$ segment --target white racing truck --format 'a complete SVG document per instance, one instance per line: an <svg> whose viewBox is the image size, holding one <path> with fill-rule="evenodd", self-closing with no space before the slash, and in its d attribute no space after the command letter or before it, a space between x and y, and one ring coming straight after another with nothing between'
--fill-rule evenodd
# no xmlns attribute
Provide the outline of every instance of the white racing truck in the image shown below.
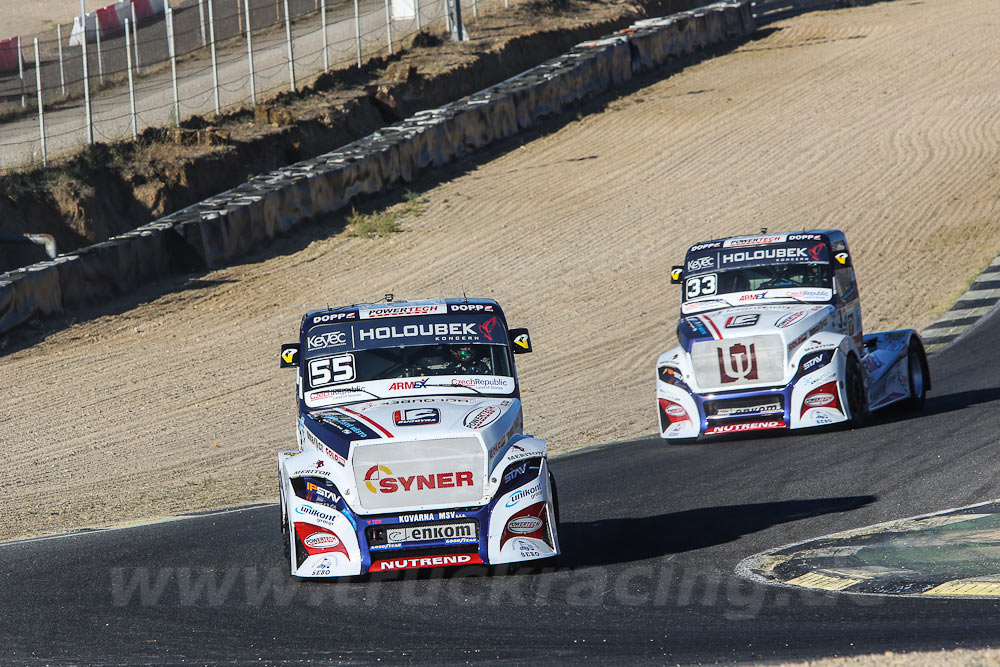
<svg viewBox="0 0 1000 667"><path fill-rule="evenodd" d="M298 342L281 346L281 366L297 369L297 449L278 454L283 542L291 574L300 577L334 577L430 567L536 563L559 556L557 495L543 440L522 433L522 411L514 354L532 351L527 329L509 329L500 306L491 299L457 299L367 304L312 311L302 319Z"/></svg>
<svg viewBox="0 0 1000 667"><path fill-rule="evenodd" d="M913 329L863 334L859 294L845 235L836 229L772 234L763 233L693 244L687 251L684 265L672 267L671 282L684 286L677 334L679 345L659 356L657 364L657 407L661 437L673 442L728 434L816 427L844 423L855 426L864 422L870 411L903 401L919 411L931 384L923 342Z"/></svg>

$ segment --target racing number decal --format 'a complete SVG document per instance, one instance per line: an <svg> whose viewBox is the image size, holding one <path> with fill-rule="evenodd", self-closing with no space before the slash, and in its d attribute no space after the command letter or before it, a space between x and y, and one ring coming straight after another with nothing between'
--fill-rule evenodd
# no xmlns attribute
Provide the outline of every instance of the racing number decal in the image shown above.
<svg viewBox="0 0 1000 667"><path fill-rule="evenodd" d="M694 277L687 280L685 285L686 299L692 299L700 296L715 295L717 288L717 274L708 274L702 276Z"/></svg>
<svg viewBox="0 0 1000 667"><path fill-rule="evenodd" d="M311 360L309 364L309 378L310 386L315 388L324 385L352 381L356 377L354 354L347 353L339 355Z"/></svg>

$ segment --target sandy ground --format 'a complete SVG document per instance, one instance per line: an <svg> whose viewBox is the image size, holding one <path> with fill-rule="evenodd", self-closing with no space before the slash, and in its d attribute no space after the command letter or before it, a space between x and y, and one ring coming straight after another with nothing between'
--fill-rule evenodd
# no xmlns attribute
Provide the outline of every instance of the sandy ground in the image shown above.
<svg viewBox="0 0 1000 667"><path fill-rule="evenodd" d="M995 667L1000 664L1000 650L992 649L979 651L962 650L930 652L898 653L888 651L883 654L824 659L799 663L783 663L784 666L799 665L806 667L853 667L875 665L887 667Z"/></svg>
<svg viewBox="0 0 1000 667"><path fill-rule="evenodd" d="M655 433L652 368L657 354L671 345L679 295L667 282L668 270L692 241L760 229L843 227L849 234L861 285L867 329L926 325L947 308L998 249L1000 220L1000 44L984 16L997 0L950 0L946 2L892 3L803 16L773 26L756 40L662 80L653 79L520 145L516 142L421 186L422 214L404 219L401 233L373 240L340 236L341 217L279 242L277 251L187 282L177 280L110 305L106 315L51 333L37 344L1 356L0 444L6 456L0 487L1 539L275 498L275 452L294 444L293 374L278 370L278 344L295 339L299 318L306 308L376 299L391 291L401 299L466 294L500 299L513 326L530 326L536 351L520 361L527 429L548 439L554 452Z"/></svg>
<svg viewBox="0 0 1000 667"><path fill-rule="evenodd" d="M54 29L57 23L72 24L74 17L80 16L80 0L0 0L0 39L21 34L30 44L30 37ZM115 0L84 0L87 13L111 4Z"/></svg>

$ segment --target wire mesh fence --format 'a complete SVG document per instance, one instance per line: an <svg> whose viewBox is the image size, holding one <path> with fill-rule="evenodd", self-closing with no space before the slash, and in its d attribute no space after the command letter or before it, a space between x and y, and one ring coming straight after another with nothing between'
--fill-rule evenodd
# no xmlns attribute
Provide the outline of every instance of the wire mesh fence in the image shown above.
<svg viewBox="0 0 1000 667"><path fill-rule="evenodd" d="M159 14L103 29L100 20L87 24L86 61L90 103L85 102L82 26L61 25L31 40L0 41L0 168L24 167L92 141L108 142L127 138L146 127L174 123L187 116L251 104L274 92L299 87L307 78L328 69L360 64L374 56L390 54L421 30L450 30L453 20L447 0L188 0ZM487 8L507 5L508 0L461 0L459 7L465 20L473 20Z"/></svg>

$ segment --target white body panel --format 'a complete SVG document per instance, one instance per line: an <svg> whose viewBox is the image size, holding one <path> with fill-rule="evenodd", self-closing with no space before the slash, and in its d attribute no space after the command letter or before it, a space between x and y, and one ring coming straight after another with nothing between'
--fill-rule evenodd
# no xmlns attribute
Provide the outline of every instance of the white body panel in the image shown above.
<svg viewBox="0 0 1000 667"><path fill-rule="evenodd" d="M691 343L691 353L678 346L662 354L657 361L657 397L661 420L661 437L680 439L763 430L825 426L847 421L851 417L845 383L849 355L859 358L870 408L877 409L910 397L907 351L917 332L907 330L868 335L861 347L843 323L852 319L842 316L830 305L793 304L731 307L700 313L686 319L698 319L707 335ZM748 402L746 406L720 407L721 415L709 415L707 409L699 410L699 405L721 405L732 396L733 403ZM710 416L747 418L734 421L723 418L714 420ZM828 353L830 359L816 360L817 353ZM664 376L664 368L674 369L675 373ZM680 383L667 382L664 377L680 379ZM780 412L774 409L780 401Z"/></svg>
<svg viewBox="0 0 1000 667"><path fill-rule="evenodd" d="M329 532L334 538L319 534L312 539L324 549L296 565L292 539L292 575L309 577L334 577L364 573L357 527L345 512L324 504L309 502L295 494L290 481L296 477L321 478L336 487L340 494L330 493L362 522L368 517L405 513L410 516L442 521L463 515L459 509L488 506L504 483L504 471L521 462L541 460L541 471L524 484L506 489L490 512L486 535L489 563L512 563L558 555L558 537L554 528L555 506L548 476L545 441L522 434L521 404L518 399L447 397L425 397L382 400L348 406L359 422L378 428L383 437L352 441L349 456L341 457L301 423L297 427L299 450L279 453L283 513L287 519L290 537L307 525ZM545 516L544 527L552 547L537 537L531 518L518 519L525 510ZM406 423L434 413L435 424ZM401 569L407 559L403 550L398 558ZM503 533L512 521L513 536ZM330 408L330 414L339 413L340 408Z"/></svg>

